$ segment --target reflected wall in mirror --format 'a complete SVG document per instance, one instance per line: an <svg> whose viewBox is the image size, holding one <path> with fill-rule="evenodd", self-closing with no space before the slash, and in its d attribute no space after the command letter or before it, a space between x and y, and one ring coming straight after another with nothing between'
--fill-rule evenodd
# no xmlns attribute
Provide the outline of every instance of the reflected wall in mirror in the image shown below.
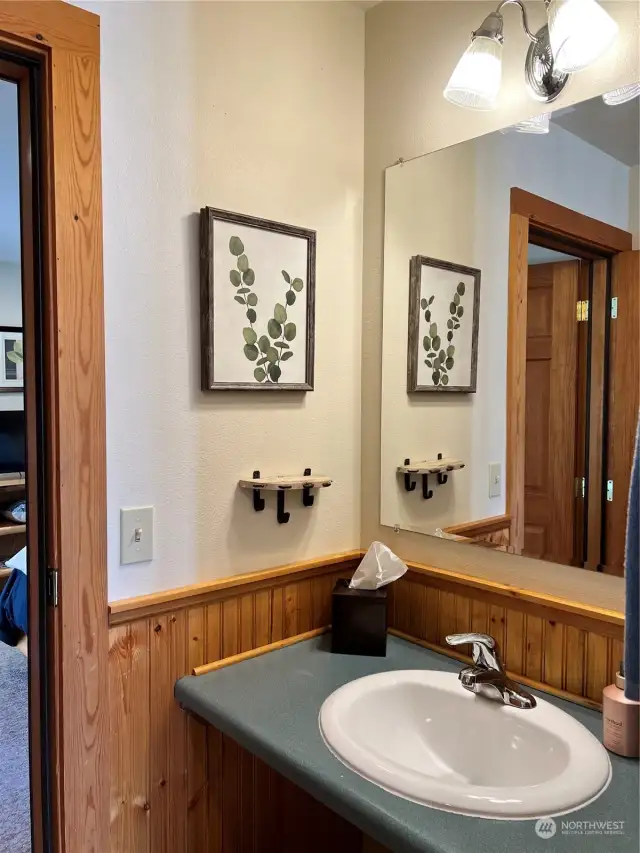
<svg viewBox="0 0 640 853"><path fill-rule="evenodd" d="M639 98L614 107L597 98L553 113L547 135L505 130L390 167L386 174L383 342L381 524L619 575L623 574L627 498L639 404L640 255L638 237L640 126ZM482 281L479 315L476 394L421 394L415 381L415 257L441 258L478 271ZM424 319L418 333L418 361L433 352L433 337Z"/></svg>

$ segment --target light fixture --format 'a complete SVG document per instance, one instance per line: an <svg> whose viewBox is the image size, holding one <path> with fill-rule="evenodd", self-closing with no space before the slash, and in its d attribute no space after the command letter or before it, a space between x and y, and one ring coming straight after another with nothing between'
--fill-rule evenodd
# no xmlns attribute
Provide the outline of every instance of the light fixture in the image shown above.
<svg viewBox="0 0 640 853"><path fill-rule="evenodd" d="M490 110L495 108L501 83L502 69L503 17L497 12L489 15L478 30L473 33L471 43L459 61L444 91L444 97L452 103L469 108L481 110Z"/></svg>
<svg viewBox="0 0 640 853"><path fill-rule="evenodd" d="M594 0L545 0L548 10L550 42L555 64L559 70L568 73L573 73L584 69L600 57L612 44L618 33L618 26L608 13Z"/></svg>
<svg viewBox="0 0 640 853"><path fill-rule="evenodd" d="M479 29L472 33L471 43L457 65L444 91L444 98L457 105L478 110L490 110L496 107L502 76L502 56L504 22L501 10L507 5L514 4L520 8L522 26L531 43L526 59L525 74L527 84L532 97L544 103L551 103L560 95L567 83L571 72L582 69L599 57L614 40L618 28L612 18L593 0L544 0L549 16L549 23L534 34L529 28L527 13L523 0L502 0L495 11L488 15Z"/></svg>
<svg viewBox="0 0 640 853"><path fill-rule="evenodd" d="M632 100L635 98L640 97L640 83L635 83L621 87L603 95L603 100L607 105L612 106L620 105Z"/></svg>

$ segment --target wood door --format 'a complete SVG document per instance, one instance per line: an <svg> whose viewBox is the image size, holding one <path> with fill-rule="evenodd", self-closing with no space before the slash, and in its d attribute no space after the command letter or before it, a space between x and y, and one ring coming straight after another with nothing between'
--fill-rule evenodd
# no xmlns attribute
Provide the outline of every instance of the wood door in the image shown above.
<svg viewBox="0 0 640 853"><path fill-rule="evenodd" d="M608 414L606 429L607 479L613 482L612 500L605 499L604 546L603 571L620 576L624 575L624 563L628 496L640 402L640 251L620 253L612 259L612 297L617 297L617 317L610 320L610 336Z"/></svg>
<svg viewBox="0 0 640 853"><path fill-rule="evenodd" d="M580 269L579 260L558 263L529 266L527 297L527 343L526 366L524 514L524 554L569 565L574 561L577 383L577 356L578 334L576 314Z"/></svg>

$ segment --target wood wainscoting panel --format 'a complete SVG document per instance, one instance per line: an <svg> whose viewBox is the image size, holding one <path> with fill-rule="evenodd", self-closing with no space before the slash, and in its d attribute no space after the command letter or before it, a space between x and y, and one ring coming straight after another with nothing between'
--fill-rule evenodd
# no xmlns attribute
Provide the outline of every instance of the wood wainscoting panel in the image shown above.
<svg viewBox="0 0 640 853"><path fill-rule="evenodd" d="M352 576L362 554L352 552L341 556L221 581L188 589L183 596L171 592L113 606L109 659L111 782L111 853L307 853L383 851L377 844L228 738L180 709L172 696L175 681L195 668L328 627L331 619L331 594L337 578ZM622 622L619 614L589 608L411 563L409 573L389 587L389 624L396 633L462 661L468 657L446 646L446 634L471 631L492 633L500 642L508 671L529 685L545 687L563 697L597 707L604 685L612 682L622 651Z"/></svg>
<svg viewBox="0 0 640 853"><path fill-rule="evenodd" d="M601 704L603 688L614 681L622 651L623 625L560 610L546 604L535 604L519 598L462 586L411 568L408 573L393 585L392 603L389 614L390 626L404 636L416 639L453 657L464 658L459 647L455 652L446 643L447 634L472 632L489 633L499 642L506 668L514 676L523 678L555 693L572 694L566 697L593 707ZM428 606L414 606L415 600L428 602ZM417 592L420 586L425 587L425 592Z"/></svg>
<svg viewBox="0 0 640 853"><path fill-rule="evenodd" d="M114 604L114 623L110 630L109 670L111 785L111 853L286 853L303 850L318 853L333 849L360 853L365 842L361 831L329 810L227 737L181 710L173 698L174 682L197 667L330 625L331 593L338 577L351 577L360 559L360 551L327 559L323 567L320 561L246 576L243 582L203 584L185 596L165 595L136 600L130 608ZM421 624L414 611L414 625Z"/></svg>

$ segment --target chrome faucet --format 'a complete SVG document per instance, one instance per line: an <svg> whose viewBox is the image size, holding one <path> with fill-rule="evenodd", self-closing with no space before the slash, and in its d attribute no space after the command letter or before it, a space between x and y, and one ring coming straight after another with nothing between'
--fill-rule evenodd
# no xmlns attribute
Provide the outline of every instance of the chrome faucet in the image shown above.
<svg viewBox="0 0 640 853"><path fill-rule="evenodd" d="M458 676L464 688L474 693L510 706L522 709L531 709L536 707L536 700L532 695L507 676L501 661L497 642L490 635L474 633L448 635L445 640L451 647L471 643L473 666L463 667Z"/></svg>

